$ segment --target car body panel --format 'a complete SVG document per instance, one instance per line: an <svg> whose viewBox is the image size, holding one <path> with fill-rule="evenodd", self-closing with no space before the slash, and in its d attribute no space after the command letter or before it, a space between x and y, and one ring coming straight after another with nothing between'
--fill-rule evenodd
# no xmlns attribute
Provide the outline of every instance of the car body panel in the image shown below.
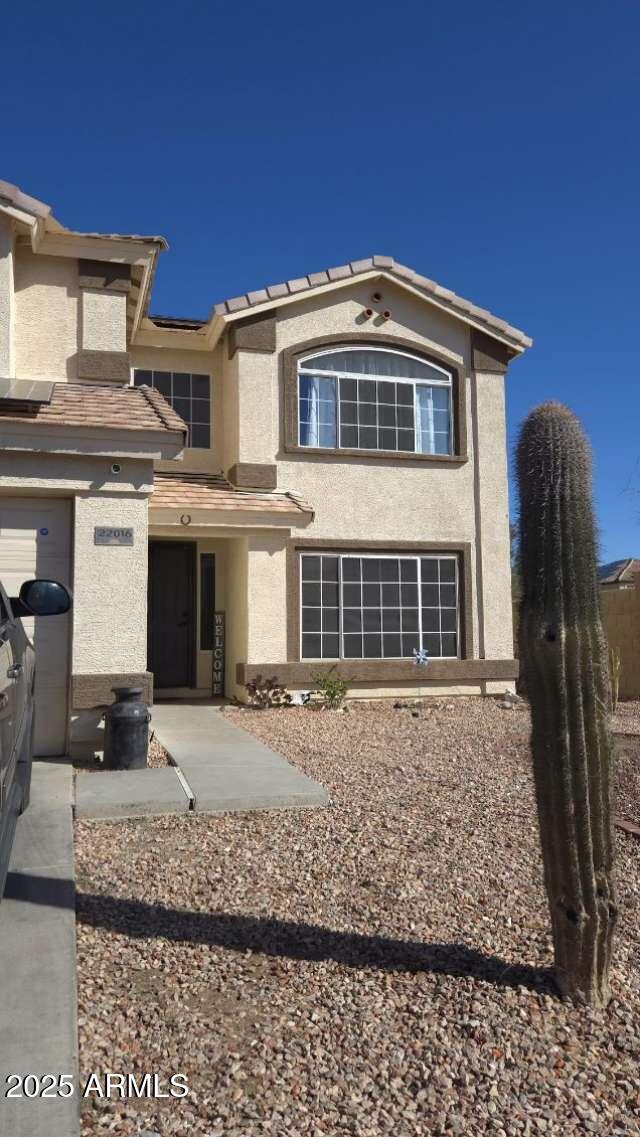
<svg viewBox="0 0 640 1137"><path fill-rule="evenodd" d="M0 900L3 895L17 820L29 803L34 741L35 709L35 650L19 618L15 617L5 591L0 584Z"/></svg>

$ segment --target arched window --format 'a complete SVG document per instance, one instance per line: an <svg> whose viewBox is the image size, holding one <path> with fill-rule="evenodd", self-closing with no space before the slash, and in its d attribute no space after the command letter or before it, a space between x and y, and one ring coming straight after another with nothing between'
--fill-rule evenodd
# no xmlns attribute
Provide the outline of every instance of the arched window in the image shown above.
<svg viewBox="0 0 640 1137"><path fill-rule="evenodd" d="M444 368L413 355L392 349L369 346L339 347L298 360L298 443L302 447L447 455L452 453L451 373Z"/></svg>

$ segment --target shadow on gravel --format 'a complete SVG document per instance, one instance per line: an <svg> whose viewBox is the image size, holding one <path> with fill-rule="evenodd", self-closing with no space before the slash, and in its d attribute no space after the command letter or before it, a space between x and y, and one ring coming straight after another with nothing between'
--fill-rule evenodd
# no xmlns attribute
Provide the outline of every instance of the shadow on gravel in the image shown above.
<svg viewBox="0 0 640 1137"><path fill-rule="evenodd" d="M232 951L262 953L268 956L314 962L331 960L344 966L416 973L421 972L479 979L503 987L525 986L539 993L558 995L551 970L522 965L511 965L500 958L477 951L462 943L427 943L336 931L324 927L261 917L179 910L135 900L80 893L76 897L77 920L80 924L109 930L129 937L144 938L162 937L170 940L219 946Z"/></svg>

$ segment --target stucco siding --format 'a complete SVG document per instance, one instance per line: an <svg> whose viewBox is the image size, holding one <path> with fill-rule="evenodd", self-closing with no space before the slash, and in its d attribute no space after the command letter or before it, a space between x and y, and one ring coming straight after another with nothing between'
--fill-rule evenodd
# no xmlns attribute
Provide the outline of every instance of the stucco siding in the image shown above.
<svg viewBox="0 0 640 1137"><path fill-rule="evenodd" d="M80 674L131 672L147 670L147 497L141 496L80 495L75 498L74 525L74 593L72 671ZM132 546L101 546L94 543L94 526L133 527L134 539Z"/></svg>
<svg viewBox="0 0 640 1137"><path fill-rule="evenodd" d="M474 418L474 427L476 435L477 523L479 562L477 569L480 614L484 632L480 648L486 658L511 658L513 654L513 640L507 466L504 384L503 375L478 373L475 377L476 404Z"/></svg>
<svg viewBox="0 0 640 1137"><path fill-rule="evenodd" d="M18 378L42 378L75 381L77 377L77 353L79 346L79 293L77 261L73 259L35 255L20 246L15 257L15 369Z"/></svg>
<svg viewBox="0 0 640 1137"><path fill-rule="evenodd" d="M250 537L248 547L248 631L247 662L286 661L286 623L287 601L286 570L286 539L280 534Z"/></svg>
<svg viewBox="0 0 640 1137"><path fill-rule="evenodd" d="M48 493L66 496L81 492L99 492L114 495L149 494L153 487L153 465L151 461L119 459L120 472L116 474L111 473L112 461L108 458L95 458L78 455L62 455L0 450L0 486L13 493L26 495Z"/></svg>
<svg viewBox="0 0 640 1137"><path fill-rule="evenodd" d="M475 375L470 365L470 332L462 322L387 284L378 303L371 299L376 287L368 282L332 296L316 297L277 312L277 353L236 352L228 376L238 393L239 461L277 462L279 488L296 492L313 506L316 517L303 536L334 541L385 541L392 547L407 542L441 542L465 544L471 548L471 595L464 598L471 609L471 641L467 654L503 659L512 657L506 453L503 376L495 374ZM452 364L460 375L467 421L467 460L457 464L424 463L419 460L294 453L284 450L281 351L319 338L356 332L365 339L383 335L411 341L416 348ZM284 609L284 556L272 549L269 554L249 545L248 662L283 661L287 658L284 623L276 614ZM390 310L390 320L361 319L364 306Z"/></svg>
<svg viewBox="0 0 640 1137"><path fill-rule="evenodd" d="M14 267L13 230L11 220L0 215L0 376L12 376L14 372Z"/></svg>
<svg viewBox="0 0 640 1137"><path fill-rule="evenodd" d="M278 450L279 422L279 401L278 378L274 368L277 356L271 354L248 351L238 351L237 388L238 442L238 462L272 463Z"/></svg>
<svg viewBox="0 0 640 1137"><path fill-rule="evenodd" d="M314 297L278 311L277 340L279 350L309 339L351 331L359 331L364 335L412 335L425 351L446 354L453 362L461 360L467 356L468 328L463 322L386 282L380 284L367 281L337 292ZM370 319L363 319L363 310L369 307L373 308L374 314ZM378 290L382 293L382 300L373 302L371 295ZM381 313L384 309L390 312L390 319L383 319Z"/></svg>
<svg viewBox="0 0 640 1137"><path fill-rule="evenodd" d="M127 347L126 336L126 306L127 298L125 293L100 290L82 289L81 298L81 342L83 350L125 352Z"/></svg>
<svg viewBox="0 0 640 1137"><path fill-rule="evenodd" d="M227 697L237 696L242 697L244 693L243 688L239 687L236 681L236 663L247 661L248 637L248 544L246 538L236 538L228 542L226 565L226 640L225 689Z"/></svg>

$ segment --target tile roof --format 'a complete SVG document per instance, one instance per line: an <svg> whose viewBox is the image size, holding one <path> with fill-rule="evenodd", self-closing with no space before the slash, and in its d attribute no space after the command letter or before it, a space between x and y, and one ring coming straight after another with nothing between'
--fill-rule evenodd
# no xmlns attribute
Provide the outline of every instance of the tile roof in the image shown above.
<svg viewBox="0 0 640 1137"><path fill-rule="evenodd" d="M0 401L0 421L32 422L67 427L85 427L137 431L165 431L182 433L186 438L186 425L159 392L146 386L132 387L106 386L90 384L54 383L51 402L21 406Z"/></svg>
<svg viewBox="0 0 640 1137"><path fill-rule="evenodd" d="M610 563L598 566L598 579L600 584L632 583L634 576L640 573L640 559L634 558L625 558Z"/></svg>
<svg viewBox="0 0 640 1137"><path fill-rule="evenodd" d="M97 238L102 240L121 241L130 241L136 243L159 245L162 249L168 249L168 243L162 235L149 235L114 233L107 233L91 231L79 231L67 229L54 219L49 205L25 193L18 186L0 179L0 205L4 202L44 220L50 222L51 231L76 237Z"/></svg>
<svg viewBox="0 0 640 1137"><path fill-rule="evenodd" d="M26 194L18 186L0 179L0 201L4 200L19 209L45 219L50 215L51 210L50 206L31 196Z"/></svg>
<svg viewBox="0 0 640 1137"><path fill-rule="evenodd" d="M221 473L212 474L194 473L156 473L154 477L154 492L150 502L151 508L194 508L233 510L313 513L312 507L290 492L261 492L234 488Z"/></svg>
<svg viewBox="0 0 640 1137"><path fill-rule="evenodd" d="M216 315L223 316L234 314L259 305L299 294L335 282L346 280L378 269L416 288L425 295L464 319L472 320L488 331L513 341L519 350L530 347L533 341L523 332L487 311L387 256L376 255L274 285L225 300L215 305L213 310Z"/></svg>
<svg viewBox="0 0 640 1137"><path fill-rule="evenodd" d="M151 244L159 246L163 250L167 250L169 247L167 240L161 235L148 235L110 232L112 233L89 231L78 231L65 228L61 228L61 233L69 236L103 240L118 242L125 241L141 244Z"/></svg>

